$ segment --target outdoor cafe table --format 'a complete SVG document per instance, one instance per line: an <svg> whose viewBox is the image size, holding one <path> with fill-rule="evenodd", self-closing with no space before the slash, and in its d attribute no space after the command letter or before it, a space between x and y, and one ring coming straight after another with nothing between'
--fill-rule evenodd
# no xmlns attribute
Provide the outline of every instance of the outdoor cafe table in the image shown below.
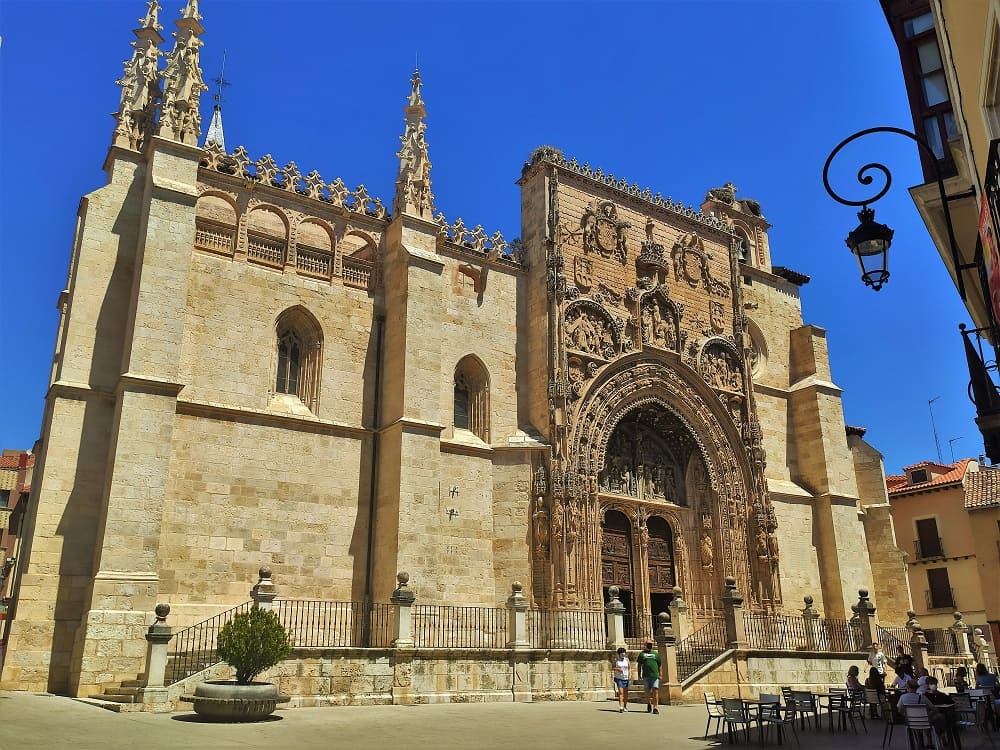
<svg viewBox="0 0 1000 750"><path fill-rule="evenodd" d="M829 718L829 725L830 731L833 731L833 719L831 707L831 699L835 696L847 695L847 693L817 692L812 692L813 698L818 700L818 709L822 710L824 706L822 701L826 698L826 703L825 707Z"/></svg>
<svg viewBox="0 0 1000 750"><path fill-rule="evenodd" d="M780 705L780 701L776 700L765 700L761 699L745 698L742 702L747 706L756 706L756 719L758 726L759 739L762 745L764 742L764 733L762 716L764 707L771 706L776 707Z"/></svg>

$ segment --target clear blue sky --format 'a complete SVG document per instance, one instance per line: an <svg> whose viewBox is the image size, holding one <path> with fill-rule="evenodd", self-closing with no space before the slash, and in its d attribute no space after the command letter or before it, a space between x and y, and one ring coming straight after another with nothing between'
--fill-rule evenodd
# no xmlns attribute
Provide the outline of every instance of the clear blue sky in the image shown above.
<svg viewBox="0 0 1000 750"><path fill-rule="evenodd" d="M693 2L269 2L202 0L205 77L217 76L224 49L228 50L225 126L228 149L243 143L253 158L270 152L281 165L294 159L304 173L316 168L328 181L337 176L391 202L403 106L416 53L423 76L436 206L451 218L519 235L519 195L515 183L524 160L539 144L554 144L572 156L696 206L707 189L732 180L742 195L759 199L770 222L773 261L813 277L802 290L805 321L827 328L834 381L843 388L847 422L868 427L868 439L885 454L887 472L936 455L926 401L936 396L935 413L945 461L954 437L956 458L983 452L966 389L968 380L957 324L968 319L904 187L921 182L915 145L889 136L860 149L850 170L876 157L892 166L897 187L877 205L878 218L896 229L889 284L877 294L864 288L842 238L858 223L853 211L828 199L821 182L821 165L834 145L855 130L877 125L912 127L895 47L877 0ZM0 448L30 448L39 433L57 322L56 299L64 287L78 199L104 182L101 167L114 125L122 69L144 2L60 2L4 0L0 5L0 292L2 324ZM161 17L167 41L184 0L166 0ZM207 127L212 101L207 93L201 101Z"/></svg>

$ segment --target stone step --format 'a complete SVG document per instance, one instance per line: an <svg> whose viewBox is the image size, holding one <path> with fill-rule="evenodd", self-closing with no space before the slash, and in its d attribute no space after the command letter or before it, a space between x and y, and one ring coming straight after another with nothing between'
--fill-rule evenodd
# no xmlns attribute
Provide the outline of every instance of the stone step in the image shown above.
<svg viewBox="0 0 1000 750"><path fill-rule="evenodd" d="M104 692L107 695L116 695L141 696L144 686L125 686L123 682L123 685L106 688Z"/></svg>
<svg viewBox="0 0 1000 750"><path fill-rule="evenodd" d="M121 712L124 707L121 703L90 697L86 698L78 697L72 699L78 702L114 712Z"/></svg>
<svg viewBox="0 0 1000 750"><path fill-rule="evenodd" d="M94 695L87 696L92 699L123 704L129 704L141 702L141 698L137 695L133 693L119 693L106 691L104 694Z"/></svg>
<svg viewBox="0 0 1000 750"><path fill-rule="evenodd" d="M143 688L145 684L145 679L139 678L132 680L123 680L120 685L124 688Z"/></svg>

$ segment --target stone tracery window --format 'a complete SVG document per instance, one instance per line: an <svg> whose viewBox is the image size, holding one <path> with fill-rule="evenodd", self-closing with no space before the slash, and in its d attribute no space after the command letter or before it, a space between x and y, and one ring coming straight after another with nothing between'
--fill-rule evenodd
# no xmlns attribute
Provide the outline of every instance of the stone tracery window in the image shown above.
<svg viewBox="0 0 1000 750"><path fill-rule="evenodd" d="M317 410L319 397L319 384L322 359L322 332L317 321L303 307L294 307L281 314L276 325L276 344L277 364L274 382L275 394L287 394L296 396L315 414Z"/></svg>
<svg viewBox="0 0 1000 750"><path fill-rule="evenodd" d="M468 430L485 442L489 442L489 380L487 371L479 359L469 354L458 363L455 372L453 394L453 423L455 428Z"/></svg>

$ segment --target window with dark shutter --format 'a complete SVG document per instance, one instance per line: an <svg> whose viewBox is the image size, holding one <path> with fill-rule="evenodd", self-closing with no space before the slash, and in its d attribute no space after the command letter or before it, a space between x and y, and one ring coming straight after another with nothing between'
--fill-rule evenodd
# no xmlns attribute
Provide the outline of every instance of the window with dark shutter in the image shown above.
<svg viewBox="0 0 1000 750"><path fill-rule="evenodd" d="M918 558L943 557L943 551L941 542L935 518L921 519L916 521L917 538L917 549L915 550Z"/></svg>

